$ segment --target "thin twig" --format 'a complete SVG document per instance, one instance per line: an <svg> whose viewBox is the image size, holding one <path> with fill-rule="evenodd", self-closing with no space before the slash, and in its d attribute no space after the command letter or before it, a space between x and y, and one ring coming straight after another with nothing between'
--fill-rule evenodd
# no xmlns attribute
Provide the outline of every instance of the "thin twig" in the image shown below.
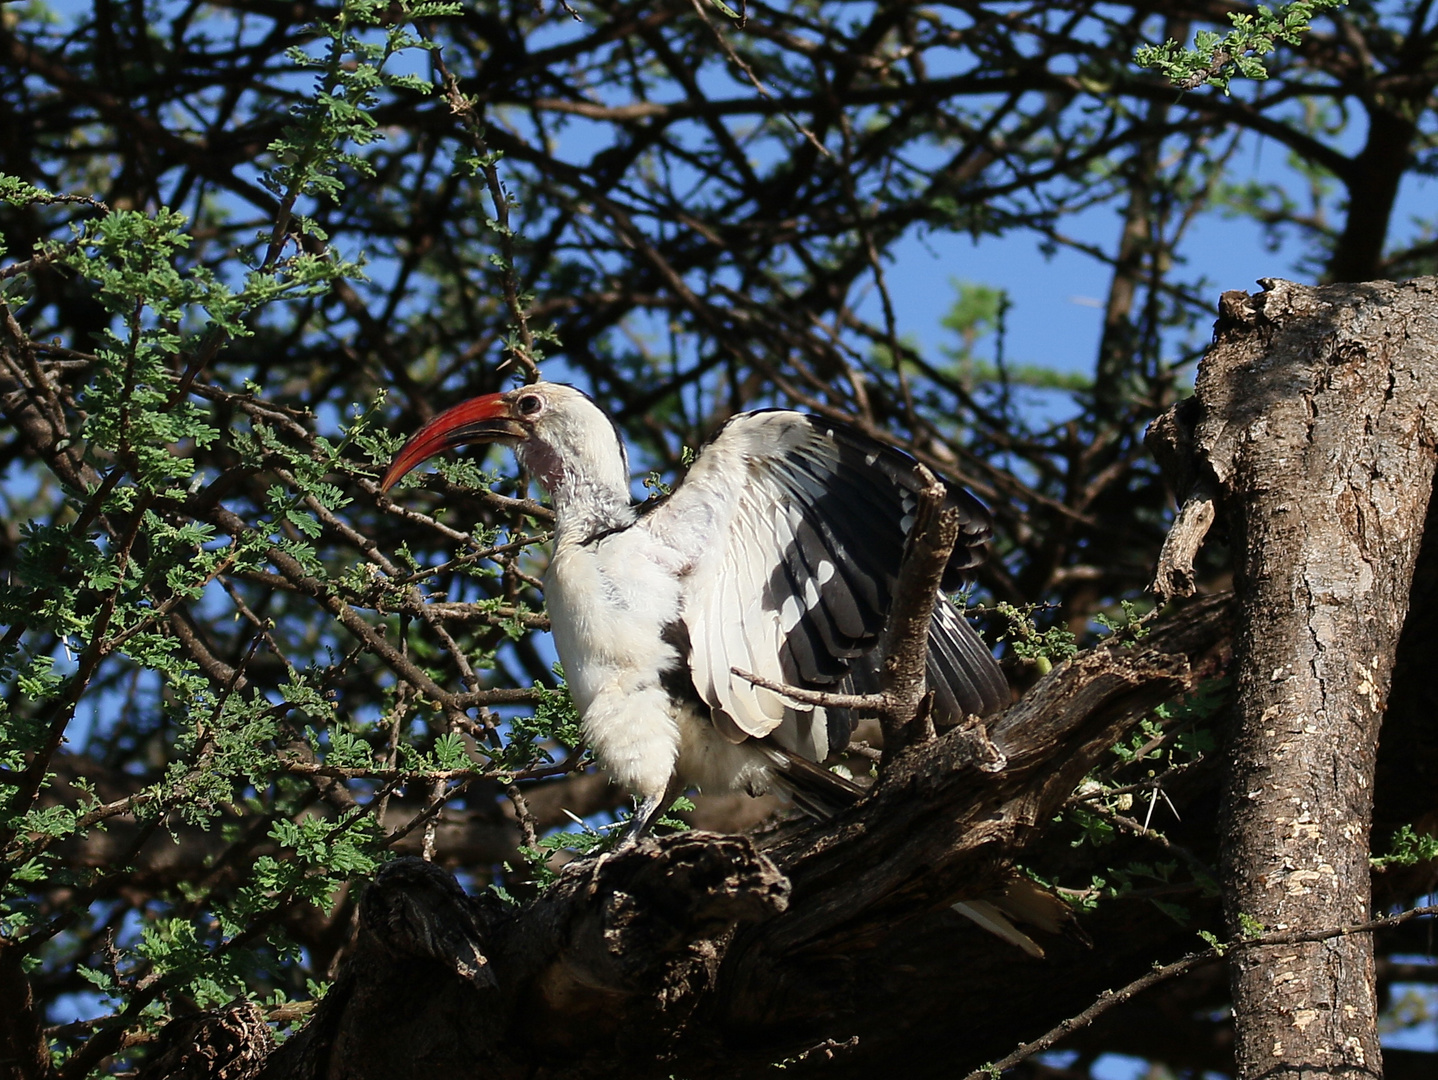
<svg viewBox="0 0 1438 1080"><path fill-rule="evenodd" d="M1086 811L1138 836L1156 842L1166 850L1182 859L1196 872L1211 880L1216 879L1216 872L1186 847L1175 843L1162 833L1124 815L1106 809L1098 805L1087 805ZM1151 790L1161 792L1161 788L1154 786Z"/></svg>
<svg viewBox="0 0 1438 1080"><path fill-rule="evenodd" d="M697 15L711 32L729 60L742 71L751 84L763 97L774 100L772 95L763 85L748 64L738 55L717 25L715 25L703 8L702 0L691 0ZM814 134L811 130L806 127L786 108L781 107L780 111L797 132L801 134L817 151L826 157L832 158L832 154ZM742 17L738 25L742 29L744 22Z"/></svg>
<svg viewBox="0 0 1438 1080"><path fill-rule="evenodd" d="M1158 967L1116 991L1105 991L1086 1009L1074 1016L1064 1020L1036 1039L1021 1045L1004 1058L968 1073L962 1080L988 1080L1034 1055L1051 1048L1065 1036L1085 1028L1101 1015L1152 986L1184 974L1196 967L1221 959L1231 951L1264 946L1318 942L1396 926L1419 917L1438 915L1438 905L1427 905L1359 924L1313 931L1283 931L1230 941L1184 957L1169 964Z"/></svg>
<svg viewBox="0 0 1438 1080"><path fill-rule="evenodd" d="M804 688L778 682L737 667L731 667L731 673L755 685L785 697L800 705L825 708L846 709L874 713L886 711L894 705L891 698L883 693L867 694L849 694Z"/></svg>
<svg viewBox="0 0 1438 1080"><path fill-rule="evenodd" d="M572 771L575 766L569 757L563 762L520 770L503 770L472 768L442 769L407 768L378 765L371 767L345 767L281 758L279 764L283 770L295 775L329 777L337 779L436 783L456 781L496 781L504 779L522 780L547 778Z"/></svg>
<svg viewBox="0 0 1438 1080"><path fill-rule="evenodd" d="M436 47L430 55L440 76L447 102L452 113L460 118L468 135L491 198L495 215L492 225L497 234L500 253L500 279L506 305L511 319L512 335L508 343L509 357L524 369L526 383L539 380L538 356L515 269L514 233L509 218L510 198L499 175L496 156L487 143L485 129L474 103L462 94L457 80L445 65L441 49Z"/></svg>
<svg viewBox="0 0 1438 1080"><path fill-rule="evenodd" d="M515 809L516 819L520 832L522 846L533 849L538 845L538 828L537 821L528 806L527 801L518 785L512 782L505 789L507 795Z"/></svg>
<svg viewBox="0 0 1438 1080"><path fill-rule="evenodd" d="M435 781L428 785L431 804L434 808L434 813L426 815L422 847L422 858L427 863L433 862L435 854L438 823L443 807L448 800L444 797L444 786L442 781Z"/></svg>

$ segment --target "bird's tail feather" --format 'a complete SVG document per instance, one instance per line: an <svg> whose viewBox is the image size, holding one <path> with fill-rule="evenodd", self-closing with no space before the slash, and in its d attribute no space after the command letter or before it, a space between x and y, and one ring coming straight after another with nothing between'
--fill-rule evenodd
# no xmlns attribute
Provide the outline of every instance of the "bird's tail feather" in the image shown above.
<svg viewBox="0 0 1438 1080"><path fill-rule="evenodd" d="M763 746L771 761L773 773L781 789L806 813L819 820L829 820L842 810L856 803L865 793L864 788L841 776L798 755L765 740Z"/></svg>
<svg viewBox="0 0 1438 1080"><path fill-rule="evenodd" d="M1005 941L1018 947L1035 959L1042 959L1045 954L1043 948L1016 927L994 903L983 900L960 901L951 905L952 910L968 918L984 929Z"/></svg>

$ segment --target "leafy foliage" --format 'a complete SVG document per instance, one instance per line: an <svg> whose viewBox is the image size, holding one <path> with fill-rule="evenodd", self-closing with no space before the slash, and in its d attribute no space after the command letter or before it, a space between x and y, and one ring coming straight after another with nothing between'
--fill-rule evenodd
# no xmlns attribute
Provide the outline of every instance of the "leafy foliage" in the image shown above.
<svg viewBox="0 0 1438 1080"><path fill-rule="evenodd" d="M1023 608L1002 602L996 610L1008 621L1008 629L1004 636L1016 658L1034 665L1039 674L1047 673L1055 663L1070 659L1079 652L1075 635L1065 626L1055 623L1041 630L1034 616L1038 605L1027 605Z"/></svg>
<svg viewBox="0 0 1438 1080"><path fill-rule="evenodd" d="M1347 0L1294 0L1275 9L1259 4L1251 11L1229 12L1227 17L1233 27L1223 36L1209 30L1200 30L1196 36L1194 49L1185 49L1171 38L1160 46L1143 46L1135 53L1135 61L1140 67L1153 68L1187 91L1206 84L1228 93L1232 79L1237 76L1254 80L1267 80L1269 73L1261 58L1273 53L1279 42L1298 46L1311 28L1311 20L1316 13L1346 5Z"/></svg>
<svg viewBox="0 0 1438 1080"><path fill-rule="evenodd" d="M1385 855L1372 857L1370 863L1376 871L1392 867L1409 867L1438 859L1438 839L1431 835L1418 833L1412 825L1404 823L1391 839L1389 852Z"/></svg>
<svg viewBox="0 0 1438 1080"><path fill-rule="evenodd" d="M197 263L185 215L165 207L147 212L51 195L14 177L3 178L3 198L15 208L84 204L69 241L39 241L30 260L6 273L6 305L35 308L46 274L84 283L99 318L88 353L46 345L12 327L5 354L12 373L58 355L73 357L78 380L58 394L47 383L49 438L36 445L59 482L50 519L27 522L0 600L5 699L0 754L12 791L0 814L0 935L32 967L44 967L83 941L104 942L105 965L77 964L74 974L99 992L110 1016L90 1039L60 1051L64 1068L82 1072L98 1063L128 1028L158 1026L176 1007L205 1008L267 986L276 1005L297 991L301 949L281 924L295 906L331 910L351 880L371 875L398 836L380 825L394 791L429 777L496 776L552 760L542 739L577 739L564 694L535 687L538 710L520 737L486 753L433 702L419 705L394 686L382 708L357 716L336 689L354 676L357 654L336 655L332 632L313 633L263 581L267 563L341 624L356 603L378 612L416 607L415 588L353 572L333 547L333 531L374 550L338 517L353 501L353 487L397 442L373 430L378 402L334 441L313 432L307 412L260 399L256 380L237 392L203 380L246 342L270 337L301 305L365 275L328 245L326 230L297 206L332 204L355 176L374 176L373 163L355 151L383 139L372 114L386 92L429 93L428 80L384 70L407 50L433 48L381 5L359 2L315 27L328 48L316 55L297 45L285 54L297 69L316 72L315 92L295 106L258 182L276 198L274 226L237 253L247 266L230 286L234 262ZM158 888L138 906L115 901L114 889L153 843L194 843L195 832L221 834L210 873ZM494 601L484 608L508 641L523 631L527 605ZM114 830L118 862L85 867L70 852ZM211 637L196 622L227 599L241 627ZM126 780L147 774L113 766L147 745L160 754L142 786ZM460 558L476 562L493 534L456 535ZM247 508L224 494L237 474L257 481ZM411 20L456 14L457 5L423 4L406 13ZM63 752L79 725L95 758ZM407 676L428 687L430 655L408 665ZM419 740L400 730L418 715L428 731ZM40 898L58 887L67 891L58 907ZM377 623L360 635L375 645L384 635ZM101 785L132 789L116 798L101 797ZM95 718L85 724L76 711L91 700ZM361 781L347 793L330 775Z"/></svg>

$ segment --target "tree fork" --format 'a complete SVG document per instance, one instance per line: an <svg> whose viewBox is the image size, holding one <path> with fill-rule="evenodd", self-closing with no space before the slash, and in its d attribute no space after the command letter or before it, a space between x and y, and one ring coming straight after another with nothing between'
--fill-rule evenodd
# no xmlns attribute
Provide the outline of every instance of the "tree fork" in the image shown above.
<svg viewBox="0 0 1438 1080"><path fill-rule="evenodd" d="M1199 367L1194 403L1168 413L1152 430L1161 457L1191 439L1191 474L1184 486L1191 503L1215 498L1230 535L1242 615L1235 644L1233 724L1220 828L1226 916L1231 934L1311 929L1363 922L1370 917L1369 839L1378 735L1433 482L1438 419L1431 388L1438 383L1437 279L1400 284L1376 283L1312 288L1266 279L1262 294L1225 293L1213 345ZM1372 935L1357 935L1318 942L1240 950L1230 963L1238 1078L1381 1077ZM1159 582L1191 582L1190 567L1160 566ZM1165 556L1195 549L1190 542L1165 545ZM1202 513L1180 516L1202 524Z"/></svg>

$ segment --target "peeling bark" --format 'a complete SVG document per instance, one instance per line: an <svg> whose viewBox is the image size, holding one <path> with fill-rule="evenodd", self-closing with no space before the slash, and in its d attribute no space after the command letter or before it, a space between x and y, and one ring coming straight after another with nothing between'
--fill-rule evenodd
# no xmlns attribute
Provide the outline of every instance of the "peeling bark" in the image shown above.
<svg viewBox="0 0 1438 1080"><path fill-rule="evenodd" d="M1260 295L1225 294L1214 345L1202 362L1188 416L1196 461L1188 507L1216 498L1233 547L1241 614L1235 646L1235 711L1220 827L1227 922L1234 935L1258 928L1305 930L1363 922L1370 916L1369 841L1378 736L1433 483L1438 416L1431 389L1438 384L1438 282L1430 279L1405 285L1381 283L1313 289L1270 280ZM1237 1076L1270 1080L1312 1076L1381 1077L1372 935L1357 935L1319 943L1240 950L1229 965L1237 1032ZM1159 579L1183 583L1182 554L1195 546L1187 539Z"/></svg>
<svg viewBox="0 0 1438 1080"><path fill-rule="evenodd" d="M224 1009L204 1012L178 1019L167 1026L145 1072L147 1080L253 1080L274 1049L275 1043L263 1012L254 1003L240 1002Z"/></svg>

